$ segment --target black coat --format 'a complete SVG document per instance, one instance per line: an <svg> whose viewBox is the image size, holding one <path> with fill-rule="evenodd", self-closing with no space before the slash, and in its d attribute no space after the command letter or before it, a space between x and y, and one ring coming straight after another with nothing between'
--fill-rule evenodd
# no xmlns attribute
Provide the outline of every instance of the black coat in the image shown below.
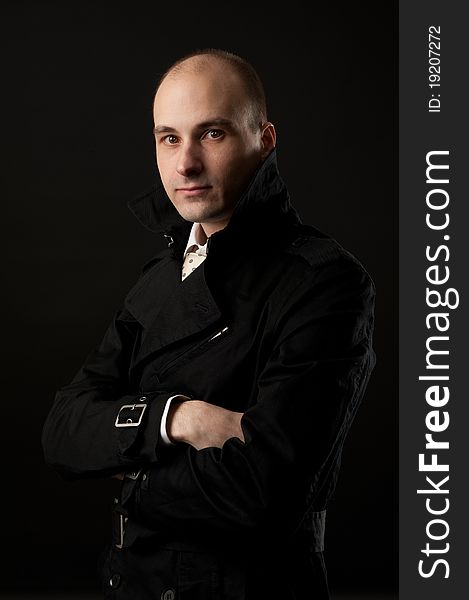
<svg viewBox="0 0 469 600"><path fill-rule="evenodd" d="M302 223L279 176L274 152L266 159L238 204L227 227L210 237L207 260L181 283L182 258L192 224L181 219L159 184L149 193L131 202L129 207L147 228L165 235L168 247L145 265L143 272L109 327L99 348L91 354L72 382L58 392L42 433L46 462L67 478L106 476L127 471L115 510L115 532L102 568L106 597L120 599L257 600L329 598L322 551L325 511L335 487L343 444L376 361L372 347L374 284L360 262L331 237ZM244 413L241 423L246 443L233 436L220 448L197 450L189 445L163 446L159 438L160 419L168 397L179 393Z"/></svg>

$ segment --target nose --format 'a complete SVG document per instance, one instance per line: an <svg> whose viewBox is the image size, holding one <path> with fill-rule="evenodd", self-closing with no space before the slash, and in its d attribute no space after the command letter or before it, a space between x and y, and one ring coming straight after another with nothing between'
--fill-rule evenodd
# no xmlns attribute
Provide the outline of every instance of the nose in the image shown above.
<svg viewBox="0 0 469 600"><path fill-rule="evenodd" d="M187 142L182 144L179 150L176 170L181 176L188 177L200 174L203 168L203 166L199 151L196 144L193 142Z"/></svg>

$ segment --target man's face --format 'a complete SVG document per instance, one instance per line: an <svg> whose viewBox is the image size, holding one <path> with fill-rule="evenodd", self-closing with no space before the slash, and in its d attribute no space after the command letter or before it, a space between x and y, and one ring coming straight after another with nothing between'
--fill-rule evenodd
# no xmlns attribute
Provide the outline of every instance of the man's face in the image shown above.
<svg viewBox="0 0 469 600"><path fill-rule="evenodd" d="M224 65L216 63L196 73L188 69L166 76L155 97L154 116L157 165L167 194L182 217L188 221L202 223L205 233L209 235L226 225L241 194L249 182L265 154L260 125L256 132L249 121L249 107L239 79Z"/></svg>

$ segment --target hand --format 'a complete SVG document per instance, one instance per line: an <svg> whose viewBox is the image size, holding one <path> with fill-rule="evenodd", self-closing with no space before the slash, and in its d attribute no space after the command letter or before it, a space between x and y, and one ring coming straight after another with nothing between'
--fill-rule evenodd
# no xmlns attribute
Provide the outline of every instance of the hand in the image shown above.
<svg viewBox="0 0 469 600"><path fill-rule="evenodd" d="M241 426L241 419L244 413L231 411L201 400L180 401L173 401L169 410L166 424L168 435L172 441L188 443L198 450L209 447L216 447L221 448L226 440L233 437L237 437L244 443L245 439Z"/></svg>

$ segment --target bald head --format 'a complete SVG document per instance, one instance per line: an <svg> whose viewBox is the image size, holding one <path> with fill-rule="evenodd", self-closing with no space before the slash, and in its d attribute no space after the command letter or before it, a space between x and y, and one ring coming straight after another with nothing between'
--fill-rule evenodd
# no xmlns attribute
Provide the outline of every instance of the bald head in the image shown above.
<svg viewBox="0 0 469 600"><path fill-rule="evenodd" d="M168 78L172 78L187 74L198 76L211 74L225 84L222 88L230 94L230 90L235 90L238 99L243 105L243 111L246 115L253 130L257 130L261 124L267 122L267 114L265 94L263 85L255 69L246 60L235 54L223 50L208 48L184 56L171 65L161 77L156 88L155 97L162 83Z"/></svg>

